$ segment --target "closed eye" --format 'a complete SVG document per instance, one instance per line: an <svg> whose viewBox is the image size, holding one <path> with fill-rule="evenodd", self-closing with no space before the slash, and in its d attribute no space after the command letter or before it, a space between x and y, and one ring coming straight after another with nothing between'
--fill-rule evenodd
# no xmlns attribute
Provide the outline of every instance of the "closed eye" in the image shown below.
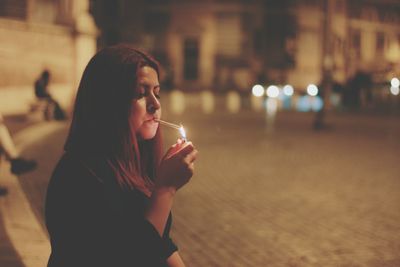
<svg viewBox="0 0 400 267"><path fill-rule="evenodd" d="M140 84L139 87L139 91L137 95L134 97L137 99L141 99L139 98L147 97L150 93L152 89L153 91L153 93L156 98L158 99L162 98L160 96L160 87L161 86L157 85L151 89L152 88L148 85L144 84Z"/></svg>
<svg viewBox="0 0 400 267"><path fill-rule="evenodd" d="M136 99L140 99L146 96L146 93L144 92L138 92L135 96Z"/></svg>
<svg viewBox="0 0 400 267"><path fill-rule="evenodd" d="M153 90L153 92L156 98L158 99L162 98L160 96L160 86L156 86Z"/></svg>

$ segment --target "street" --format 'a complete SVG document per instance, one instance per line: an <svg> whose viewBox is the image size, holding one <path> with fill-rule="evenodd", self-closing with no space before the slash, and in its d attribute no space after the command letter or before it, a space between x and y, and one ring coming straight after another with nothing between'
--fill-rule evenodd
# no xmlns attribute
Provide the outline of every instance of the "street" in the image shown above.
<svg viewBox="0 0 400 267"><path fill-rule="evenodd" d="M314 115L296 113L278 114L274 133L266 135L261 117L246 113L234 115L223 115L201 120L193 126L193 138L200 152L196 175L191 184L180 193L175 205L175 235L181 247L182 254L188 262L195 262L197 266L400 266L400 198L399 163L400 155L399 126L398 119L374 118L359 116L331 116L326 119L332 128L322 132L313 132L310 126ZM189 116L184 121L191 121Z"/></svg>
<svg viewBox="0 0 400 267"><path fill-rule="evenodd" d="M190 183L178 192L173 209L174 221L172 235L187 266L270 266L301 267L305 266L344 267L391 267L400 266L400 117L396 115L383 115L356 113L328 113L326 117L328 128L320 131L312 131L313 114L288 111L278 112L273 130L266 128L264 114L247 109L233 114L221 109L205 115L198 107L189 105L183 114L175 115L169 110L166 101L163 119L184 125L189 139L199 151L195 174ZM43 226L43 202L49 177L60 154L67 131L68 123L59 123L56 128L24 148L23 155L39 160L39 168L35 171L25 175L19 180L36 216ZM179 136L174 129L164 128L165 146L172 144Z"/></svg>

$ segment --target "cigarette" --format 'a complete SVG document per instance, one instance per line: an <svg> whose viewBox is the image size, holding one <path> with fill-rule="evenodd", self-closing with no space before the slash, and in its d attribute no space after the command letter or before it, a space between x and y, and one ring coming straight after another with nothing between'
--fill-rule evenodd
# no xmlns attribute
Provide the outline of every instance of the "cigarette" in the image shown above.
<svg viewBox="0 0 400 267"><path fill-rule="evenodd" d="M157 122L166 126L168 126L172 128L180 130L179 129L182 127L179 125L171 123L158 119L153 119Z"/></svg>
<svg viewBox="0 0 400 267"><path fill-rule="evenodd" d="M187 141L186 134L186 133L183 126L171 123L158 119L154 119L154 121L158 122L163 125L173 128L178 130L181 136L181 139L185 142Z"/></svg>

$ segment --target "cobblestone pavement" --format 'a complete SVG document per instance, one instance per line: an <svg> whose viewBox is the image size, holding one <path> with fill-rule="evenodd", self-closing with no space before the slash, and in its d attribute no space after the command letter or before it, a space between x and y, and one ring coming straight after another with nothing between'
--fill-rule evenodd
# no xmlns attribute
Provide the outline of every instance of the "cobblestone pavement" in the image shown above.
<svg viewBox="0 0 400 267"><path fill-rule="evenodd" d="M188 115L182 118L181 122L187 122L189 138L195 142L200 152L196 175L191 183L180 192L174 206L175 224L175 237L185 260L196 266L275 266L300 267L304 266L379 267L400 267L400 124L398 118L368 117L361 115L347 116L343 115L328 116L327 121L331 126L330 130L313 132L310 126L314 117L309 114L278 114L274 133L267 134L260 125L264 124L263 118L250 112L222 117L199 118L199 122Z"/></svg>
<svg viewBox="0 0 400 267"><path fill-rule="evenodd" d="M174 206L174 216L173 237L180 249L181 254L188 266L247 266L301 267L305 266L348 267L400 267L400 116L331 114L326 118L331 128L317 132L311 130L313 115L309 113L282 112L278 114L273 132L265 130L265 121L262 113L246 111L237 114L217 113L206 115L193 111L178 116L165 113L164 119L184 123L189 139L194 142L200 152L195 175L190 183L179 191ZM38 218L43 219L43 201L48 178L61 150L66 131L66 127L27 149L24 153L39 160L39 169L31 179L21 179L22 185ZM173 130L165 129L166 144L173 142L177 135Z"/></svg>

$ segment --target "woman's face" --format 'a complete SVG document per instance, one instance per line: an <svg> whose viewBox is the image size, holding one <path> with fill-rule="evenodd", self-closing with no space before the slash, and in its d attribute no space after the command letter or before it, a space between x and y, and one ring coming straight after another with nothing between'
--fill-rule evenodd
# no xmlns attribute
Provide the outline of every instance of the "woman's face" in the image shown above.
<svg viewBox="0 0 400 267"><path fill-rule="evenodd" d="M147 140L152 138L155 136L158 126L158 122L155 122L154 119L159 119L161 115L161 106L159 100L160 87L157 72L151 67L146 66L139 69L137 73L137 88L138 96L133 100L131 110L131 123L138 140Z"/></svg>

